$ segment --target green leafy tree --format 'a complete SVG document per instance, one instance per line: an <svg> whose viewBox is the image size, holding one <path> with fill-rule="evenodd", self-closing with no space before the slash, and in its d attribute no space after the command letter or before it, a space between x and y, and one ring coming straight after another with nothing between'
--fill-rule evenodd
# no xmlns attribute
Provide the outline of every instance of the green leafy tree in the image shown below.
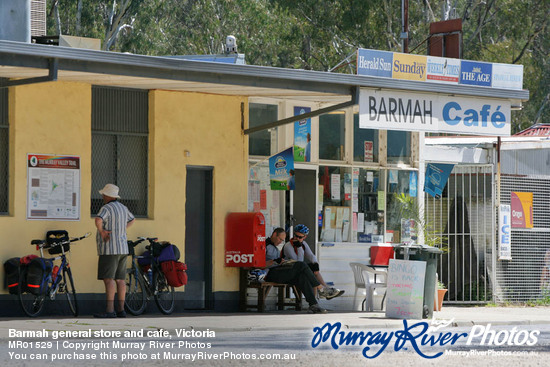
<svg viewBox="0 0 550 367"><path fill-rule="evenodd" d="M104 50L150 55L217 54L222 52L227 34L236 36L239 52L244 53L249 64L349 73L355 73L354 54L358 47L401 52L401 2L388 0L109 0L49 0L48 24L49 34L64 34L100 38ZM548 0L409 0L409 49L411 53L426 54L430 22L461 17L463 25L463 55L465 59L518 64L524 65L524 88L530 89L530 99L521 111L512 113L513 132L523 129L536 122L550 122L550 71L548 54L550 47L550 8Z"/></svg>

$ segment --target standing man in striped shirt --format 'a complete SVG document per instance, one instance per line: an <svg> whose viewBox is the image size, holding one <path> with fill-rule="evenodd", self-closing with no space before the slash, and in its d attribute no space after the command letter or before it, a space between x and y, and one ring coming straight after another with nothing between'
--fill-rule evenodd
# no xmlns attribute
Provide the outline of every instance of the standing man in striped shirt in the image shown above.
<svg viewBox="0 0 550 367"><path fill-rule="evenodd" d="M104 282L106 293L106 300L107 304L105 313L94 314L94 317L101 318L107 318L126 317L124 306L126 287L125 281L126 269L126 264L128 253L127 235L126 230L134 223L135 219L133 215L126 206L119 202L119 189L116 185L110 184L106 184L104 188L98 192L103 196L104 205L100 210L95 219L95 223L97 230L96 240L99 258L98 265L98 279ZM115 313L115 304L114 304L115 290L117 293L117 309Z"/></svg>

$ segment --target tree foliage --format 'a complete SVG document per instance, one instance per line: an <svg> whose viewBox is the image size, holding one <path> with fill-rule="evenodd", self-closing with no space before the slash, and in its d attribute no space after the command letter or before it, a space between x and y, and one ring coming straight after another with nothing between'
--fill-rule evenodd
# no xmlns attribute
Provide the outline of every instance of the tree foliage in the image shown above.
<svg viewBox="0 0 550 367"><path fill-rule="evenodd" d="M100 38L105 50L151 55L212 54L222 53L225 36L232 34L237 38L239 52L244 53L248 64L353 73L355 68L352 63L342 63L360 47L401 52L401 2L393 0L136 0L49 0L49 34L64 34ZM550 0L409 0L409 49L412 53L426 54L430 22L459 17L463 22L463 57L467 59L524 65L524 87L532 93L523 111L513 113L514 132L528 127L538 118L538 122L550 122L550 71L548 54L550 47Z"/></svg>

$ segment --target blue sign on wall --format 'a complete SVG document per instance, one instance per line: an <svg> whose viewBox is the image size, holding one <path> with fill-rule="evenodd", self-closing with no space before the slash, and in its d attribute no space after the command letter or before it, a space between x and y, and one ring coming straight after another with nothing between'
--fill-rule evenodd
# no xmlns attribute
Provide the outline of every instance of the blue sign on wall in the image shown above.
<svg viewBox="0 0 550 367"><path fill-rule="evenodd" d="M392 78L393 53L385 51L378 51L366 49L358 49L357 70L357 75L366 75Z"/></svg>
<svg viewBox="0 0 550 367"><path fill-rule="evenodd" d="M484 86L491 87L492 81L492 64L488 63L477 62L461 60L460 84L473 85Z"/></svg>

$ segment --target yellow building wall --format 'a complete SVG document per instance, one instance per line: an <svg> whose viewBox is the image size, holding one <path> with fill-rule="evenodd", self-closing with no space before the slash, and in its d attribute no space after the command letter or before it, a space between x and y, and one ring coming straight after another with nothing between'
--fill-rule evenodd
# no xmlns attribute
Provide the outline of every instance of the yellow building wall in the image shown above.
<svg viewBox="0 0 550 367"><path fill-rule="evenodd" d="M104 288L96 278L97 259L95 241L95 227L89 212L90 205L91 171L91 88L89 84L76 83L50 82L9 88L10 152L9 158L10 168L10 198L9 215L0 217L0 230L4 239L0 245L0 250L2 261L12 257L38 253L30 243L32 239L44 239L47 230L66 229L71 236L78 236L90 231L94 234L89 238L74 244L71 251L70 260L75 280L75 286L78 292L102 292ZM80 176L81 185L80 194L80 221L26 220L27 202L27 153L79 156L81 165Z"/></svg>
<svg viewBox="0 0 550 367"><path fill-rule="evenodd" d="M159 238L165 238L179 245L181 250L185 239L185 195L186 183L185 179L187 166L213 166L213 260L213 291L238 291L238 271L234 268L225 268L224 263L224 225L225 217L228 212L247 211L247 166L248 142L241 130L241 103L244 103L244 111L248 111L246 98L238 97L164 91L150 91L150 120L155 126L151 126L150 137L152 148L150 155L150 181L154 189L153 207L151 212L154 220L149 224L162 231L156 231ZM189 268L195 264L188 263ZM137 222L136 227L143 225Z"/></svg>
<svg viewBox="0 0 550 367"><path fill-rule="evenodd" d="M10 88L9 97L10 141L10 215L0 217L0 230L3 239L0 245L0 254L3 261L11 257L38 253L29 241L36 238L44 238L47 230L66 229L72 237L91 231L93 236L72 245L70 260L76 287L78 293L104 293L103 283L96 279L97 259L94 221L90 213L91 167L91 85L83 83L52 82ZM152 90L149 94L150 147L149 158L149 218L137 220L128 233L129 238L140 236L155 236L178 245L183 259L185 252L185 214L186 166L213 166L213 291L238 291L238 269L224 267L224 220L228 212L247 210L247 165L248 141L241 129L241 104L244 104L244 122L249 117L246 97L224 96ZM34 153L81 156L80 221L26 220L27 188L27 153Z"/></svg>

